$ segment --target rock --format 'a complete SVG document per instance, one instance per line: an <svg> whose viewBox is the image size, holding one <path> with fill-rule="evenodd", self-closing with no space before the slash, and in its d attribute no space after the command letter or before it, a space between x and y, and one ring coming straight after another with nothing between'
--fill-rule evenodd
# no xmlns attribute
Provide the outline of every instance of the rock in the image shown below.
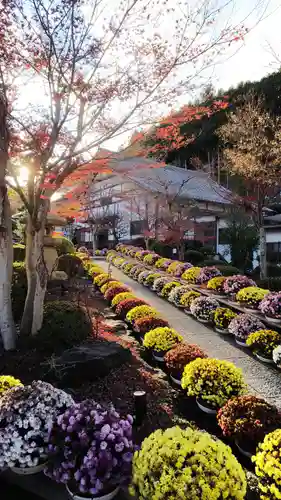
<svg viewBox="0 0 281 500"><path fill-rule="evenodd" d="M65 385L76 386L86 381L96 380L97 378L105 376L113 369L117 368L131 359L131 354L130 350L123 347L119 344L115 342L111 342L104 340L97 340L88 342L65 351L62 355L53 360L51 378L55 375L57 379Z"/></svg>
<svg viewBox="0 0 281 500"><path fill-rule="evenodd" d="M126 325L121 321L112 319L106 319L106 321L104 324L105 330L107 326L111 332L112 330L114 333L125 334L127 331Z"/></svg>
<svg viewBox="0 0 281 500"><path fill-rule="evenodd" d="M53 271L51 276L51 280L57 280L61 281L68 280L68 278L67 274L63 271Z"/></svg>

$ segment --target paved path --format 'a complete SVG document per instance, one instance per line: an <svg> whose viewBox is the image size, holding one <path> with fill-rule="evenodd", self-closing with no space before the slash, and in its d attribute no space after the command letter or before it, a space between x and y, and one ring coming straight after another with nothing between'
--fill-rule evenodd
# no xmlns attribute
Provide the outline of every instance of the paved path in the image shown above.
<svg viewBox="0 0 281 500"><path fill-rule="evenodd" d="M179 331L187 342L196 343L207 352L209 356L231 361L238 367L242 368L243 372L251 393L262 396L270 402L275 404L281 408L281 374L273 367L262 364L241 348L237 346L232 338L226 339L220 336L214 331L206 327L188 316L182 311L159 297L151 291L122 273L120 270L112 266L112 274L116 279L121 281L131 287L136 295L150 303L154 307L167 319L172 327ZM106 270L108 269L108 263L104 261L99 261L99 265Z"/></svg>

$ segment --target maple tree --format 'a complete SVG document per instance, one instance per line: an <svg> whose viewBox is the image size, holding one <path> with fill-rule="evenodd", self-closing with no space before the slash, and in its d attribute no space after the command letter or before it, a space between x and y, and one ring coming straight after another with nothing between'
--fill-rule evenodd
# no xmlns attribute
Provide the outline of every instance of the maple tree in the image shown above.
<svg viewBox="0 0 281 500"><path fill-rule="evenodd" d="M225 144L223 152L225 160L225 168L229 170L231 174L239 174L251 188L251 196L244 198L243 203L246 210L252 212L254 221L259 231L260 269L261 278L266 277L267 271L266 248L266 238L264 226L264 211L269 197L277 194L280 190L281 140L281 118L274 116L264 108L263 99L251 94L246 96L244 104L229 115L228 122L219 129L219 134Z"/></svg>
<svg viewBox="0 0 281 500"><path fill-rule="evenodd" d="M94 174L108 171L109 162L95 159L97 148L105 142L137 127L154 121L160 107L178 98L200 71L206 67L234 41L241 40L247 31L245 27L227 25L221 30L214 30L214 25L224 9L218 9L208 0L204 0L200 8L188 9L180 1L164 0L148 3L144 0L116 0L114 7L106 0L14 0L7 10L7 2L1 1L1 27L0 86L5 95L4 111L5 121L9 126L9 136L5 140L5 163L2 173L9 173L10 185L18 194L27 212L26 247L26 269L28 280L28 290L21 328L23 332L35 334L41 327L45 292L48 278L43 253L45 226L51 198L58 189L65 189L65 199L71 199L70 189L77 193L90 183ZM18 181L23 164L28 168L28 179L25 187ZM9 243L2 252L7 261ZM165 36L169 19L169 35ZM8 276L3 277L2 282L7 282ZM75 209L67 214L74 215Z"/></svg>
<svg viewBox="0 0 281 500"><path fill-rule="evenodd" d="M208 117L222 109L226 109L228 106L227 97L219 100L215 100L208 106L184 105L178 112L174 112L161 120L158 125L148 132L137 138L137 140L142 142L143 148L149 156L153 156L159 159L165 159L170 151L175 151L180 149L192 142L197 138L200 131L196 130L196 135L187 135L182 131L182 127L188 123L197 121L198 123L204 117Z"/></svg>

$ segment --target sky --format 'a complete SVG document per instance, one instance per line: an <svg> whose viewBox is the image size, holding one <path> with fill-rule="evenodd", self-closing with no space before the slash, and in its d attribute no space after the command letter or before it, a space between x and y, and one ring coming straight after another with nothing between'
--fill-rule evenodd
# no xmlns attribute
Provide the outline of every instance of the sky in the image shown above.
<svg viewBox="0 0 281 500"><path fill-rule="evenodd" d="M257 24L248 34L242 47L236 54L228 58L222 63L214 67L211 76L213 83L217 89L220 88L227 89L232 86L235 86L241 82L258 80L270 73L277 70L279 66L276 62L270 47L278 54L279 53L281 63L281 35L280 31L281 21L281 5L280 0L270 0L264 19ZM245 5L249 8L255 6L257 0L237 0L237 10L245 10Z"/></svg>

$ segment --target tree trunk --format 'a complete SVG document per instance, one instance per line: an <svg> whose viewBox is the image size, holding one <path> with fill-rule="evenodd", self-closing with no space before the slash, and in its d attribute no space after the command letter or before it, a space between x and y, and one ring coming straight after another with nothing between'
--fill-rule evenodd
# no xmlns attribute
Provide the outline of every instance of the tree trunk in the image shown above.
<svg viewBox="0 0 281 500"><path fill-rule="evenodd" d="M259 234L260 264L260 278L263 279L267 277L267 266L266 245L266 235L265 231L264 226L261 226L259 230Z"/></svg>
<svg viewBox="0 0 281 500"><path fill-rule="evenodd" d="M30 334L34 335L41 329L43 318L43 309L48 277L48 272L44 257L44 241L46 217L46 210L43 208L39 218L38 227L34 223L31 216L29 214L28 216L26 232L26 268L28 285L28 289L23 316L21 326L21 332L25 334Z"/></svg>
<svg viewBox="0 0 281 500"><path fill-rule="evenodd" d="M12 227L10 205L6 187L3 180L2 186L0 189L0 241L0 328L3 344L5 350L11 350L15 348L16 340L16 332L12 314L11 295L11 288L12 272L13 258Z"/></svg>

